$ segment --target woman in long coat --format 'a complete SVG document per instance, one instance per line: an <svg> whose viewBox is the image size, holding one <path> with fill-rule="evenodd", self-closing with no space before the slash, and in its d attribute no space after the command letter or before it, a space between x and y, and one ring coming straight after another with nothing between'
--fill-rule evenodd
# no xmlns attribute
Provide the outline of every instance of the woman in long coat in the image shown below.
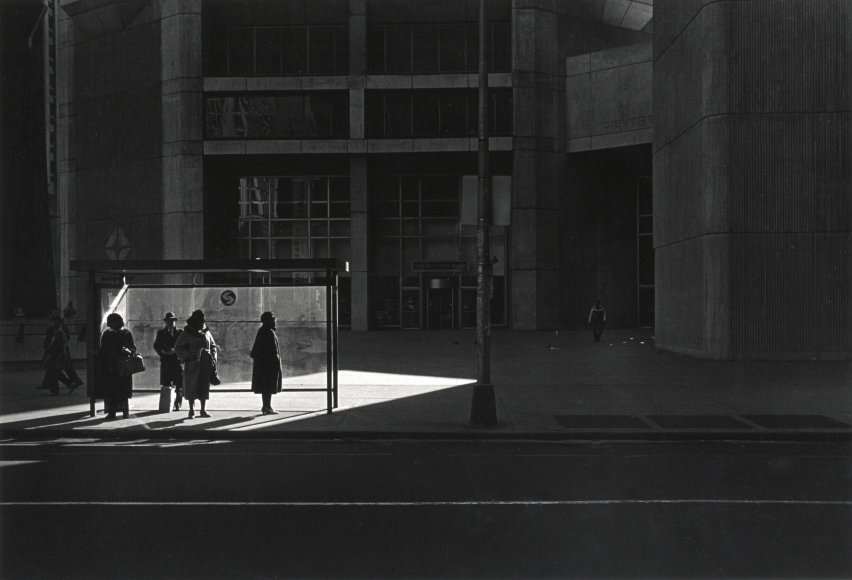
<svg viewBox="0 0 852 580"><path fill-rule="evenodd" d="M107 327L102 336L98 353L99 369L98 379L99 391L103 396L107 412L106 419L116 419L116 410L122 410L124 419L129 417L128 399L132 398L132 375L124 376L119 375L119 361L131 354L136 354L136 349L132 333L124 327L124 321L120 314L112 313L107 318Z"/></svg>
<svg viewBox="0 0 852 580"><path fill-rule="evenodd" d="M206 402L209 398L211 376L217 356L217 346L208 328L205 323L204 314L201 310L195 310L187 320L187 324L174 346L174 352L184 364L183 394L189 403L189 419L194 417L194 403L197 398L200 402L200 417L210 417L205 408Z"/></svg>
<svg viewBox="0 0 852 580"><path fill-rule="evenodd" d="M252 385L252 392L262 394L262 413L271 415L278 414L271 407L271 396L282 391L282 374L278 339L274 331L276 327L276 318L272 312L264 312L261 316L262 327L258 330L250 355L253 360Z"/></svg>

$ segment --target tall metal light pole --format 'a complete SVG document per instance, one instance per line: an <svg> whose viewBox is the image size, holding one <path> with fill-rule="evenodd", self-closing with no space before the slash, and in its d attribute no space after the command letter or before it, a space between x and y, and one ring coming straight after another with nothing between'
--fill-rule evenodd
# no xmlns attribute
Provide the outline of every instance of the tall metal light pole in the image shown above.
<svg viewBox="0 0 852 580"><path fill-rule="evenodd" d="M479 81L478 104L478 188L477 253L477 381L473 392L470 421L471 427L497 427L497 420L495 394L490 374L490 304L492 293L492 267L490 246L491 196L489 162L488 127L488 81L486 61L487 36L486 31L486 0L479 0Z"/></svg>

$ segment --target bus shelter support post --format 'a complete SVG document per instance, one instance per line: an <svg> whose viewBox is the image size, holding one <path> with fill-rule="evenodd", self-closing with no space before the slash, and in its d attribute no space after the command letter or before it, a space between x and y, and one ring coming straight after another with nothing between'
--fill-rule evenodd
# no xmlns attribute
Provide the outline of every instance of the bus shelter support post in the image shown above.
<svg viewBox="0 0 852 580"><path fill-rule="evenodd" d="M86 350L87 394L90 400L90 416L94 418L96 414L95 383L95 350L98 339L97 333L99 329L97 315L99 311L100 301L97 295L96 280L96 273L89 270L87 284L88 312L86 323L88 326L87 331Z"/></svg>
<svg viewBox="0 0 852 580"><path fill-rule="evenodd" d="M327 413L331 415L333 407L333 357L332 334L332 302L331 279L331 270L326 270L326 340L327 362Z"/></svg>
<svg viewBox="0 0 852 580"><path fill-rule="evenodd" d="M338 358L338 342L339 320L339 284L338 273L334 272L333 276L332 299L333 316L332 329L332 345L333 349L332 353L333 371L333 404L334 408L338 408L338 369L339 365Z"/></svg>

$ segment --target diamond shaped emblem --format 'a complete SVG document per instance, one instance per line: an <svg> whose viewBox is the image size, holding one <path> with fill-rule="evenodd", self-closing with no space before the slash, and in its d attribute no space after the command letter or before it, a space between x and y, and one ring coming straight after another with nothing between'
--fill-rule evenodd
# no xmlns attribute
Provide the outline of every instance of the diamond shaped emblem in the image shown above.
<svg viewBox="0 0 852 580"><path fill-rule="evenodd" d="M124 260L129 253L131 248L130 241L120 227L116 227L110 235L105 245L105 252L108 258L112 260Z"/></svg>

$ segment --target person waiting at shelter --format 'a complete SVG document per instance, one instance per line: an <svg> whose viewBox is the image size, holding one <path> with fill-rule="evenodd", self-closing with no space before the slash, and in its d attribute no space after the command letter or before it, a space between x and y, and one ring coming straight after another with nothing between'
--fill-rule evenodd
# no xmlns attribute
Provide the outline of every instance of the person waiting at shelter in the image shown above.
<svg viewBox="0 0 852 580"><path fill-rule="evenodd" d="M176 316L171 312L167 312L164 318L165 328L158 330L153 347L160 358L160 385L164 387L175 386L175 398L173 411L181 411L183 376L183 369L174 349L175 344L181 332L176 327Z"/></svg>
<svg viewBox="0 0 852 580"><path fill-rule="evenodd" d="M174 345L174 350L179 360L184 363L183 394L189 404L188 418L192 419L194 415L194 404L196 399L200 401L200 417L210 417L205 408L210 393L211 377L217 357L217 346L205 322L204 312L195 309L187 320L186 326Z"/></svg>
<svg viewBox="0 0 852 580"><path fill-rule="evenodd" d="M127 357L137 353L132 333L124 327L124 321L121 315L117 313L111 313L107 318L107 327L101 338L100 348L98 352L99 369L98 380L98 391L103 394L107 414L106 419L111 420L116 418L116 412L121 410L125 419L129 417L128 401L132 396L132 375L123 376L120 372L120 362Z"/></svg>
<svg viewBox="0 0 852 580"><path fill-rule="evenodd" d="M262 394L262 407L261 412L265 415L273 415L278 414L271 406L272 395L282 391L282 376L279 345L278 339L274 331L276 327L276 318L272 312L268 311L262 314L260 318L262 325L258 331L250 355L253 360L252 379L252 392Z"/></svg>
<svg viewBox="0 0 852 580"><path fill-rule="evenodd" d="M590 311L589 320L589 324L592 324L593 332L594 342L599 342L604 328L604 324L606 320L606 311L601 305L601 301L596 299L595 304Z"/></svg>

